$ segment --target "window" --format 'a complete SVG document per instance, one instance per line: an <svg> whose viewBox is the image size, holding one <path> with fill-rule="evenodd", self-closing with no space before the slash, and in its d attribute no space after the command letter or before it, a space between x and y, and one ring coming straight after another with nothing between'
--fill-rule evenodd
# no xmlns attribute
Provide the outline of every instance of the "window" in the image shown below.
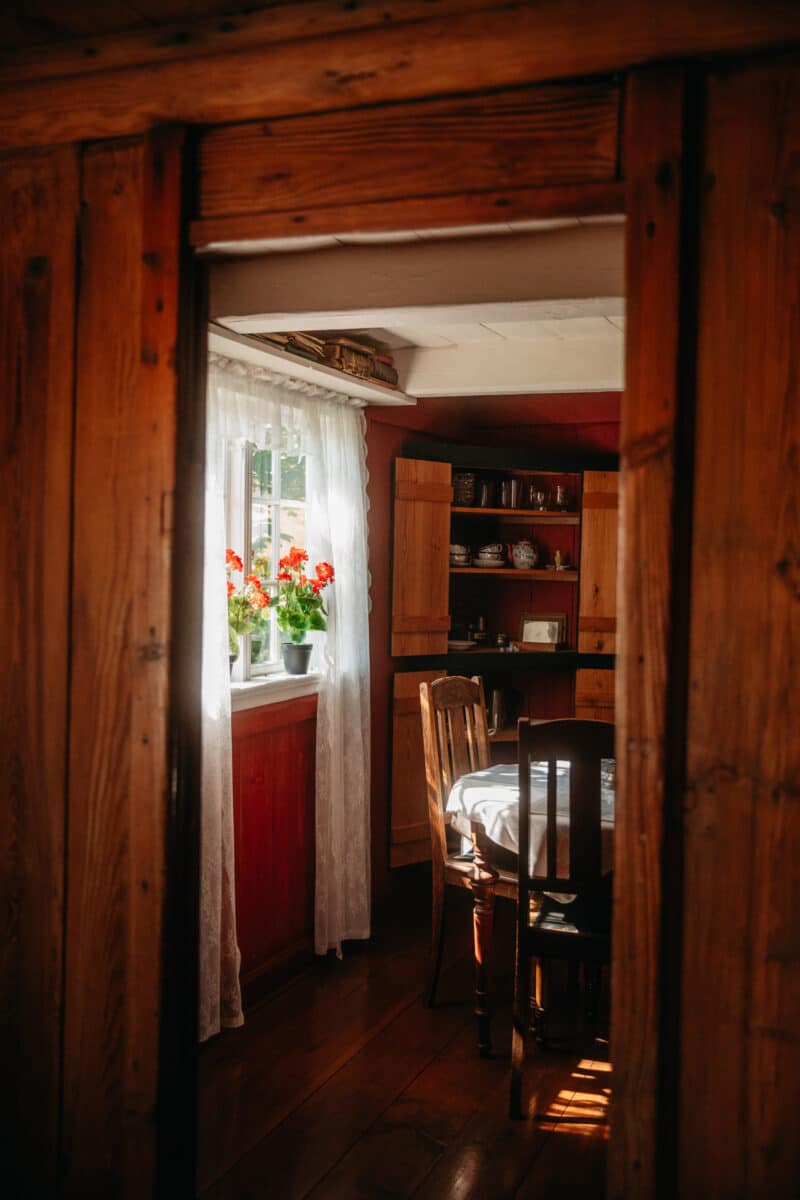
<svg viewBox="0 0 800 1200"><path fill-rule="evenodd" d="M279 560L292 545L306 546L307 460L304 453L280 451L250 443L231 443L228 452L226 494L226 528L227 544L238 551L243 546L244 574L257 573L267 592L274 595ZM272 609L266 609L261 627L243 639L243 652L233 666L232 679L239 682L282 669L277 622Z"/></svg>

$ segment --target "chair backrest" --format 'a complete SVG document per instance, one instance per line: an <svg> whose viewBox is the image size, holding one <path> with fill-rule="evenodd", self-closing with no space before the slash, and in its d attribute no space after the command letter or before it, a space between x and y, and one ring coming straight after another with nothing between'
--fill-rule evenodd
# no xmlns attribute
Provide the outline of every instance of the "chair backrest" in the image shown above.
<svg viewBox="0 0 800 1200"><path fill-rule="evenodd" d="M490 766L488 730L482 680L478 677L446 676L429 683L420 683L420 698L428 800L428 812L434 862L446 860L447 855L445 808L447 797L455 781L463 775Z"/></svg>
<svg viewBox="0 0 800 1200"><path fill-rule="evenodd" d="M601 761L615 758L615 726L611 723L588 720L564 719L533 724L524 718L519 720L519 895L521 912L527 912L527 895L530 891L586 894L598 888L602 879L602 829ZM547 763L546 788L546 871L532 876L530 869L530 821L531 763ZM558 815L557 809L558 760L569 762L569 869L566 875L557 875ZM563 810L560 817L563 826L565 814Z"/></svg>

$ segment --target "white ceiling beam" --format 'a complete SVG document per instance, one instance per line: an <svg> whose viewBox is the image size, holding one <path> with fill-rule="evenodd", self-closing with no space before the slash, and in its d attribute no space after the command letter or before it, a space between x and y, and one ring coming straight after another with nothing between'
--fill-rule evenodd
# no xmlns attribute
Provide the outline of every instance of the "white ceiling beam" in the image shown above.
<svg viewBox="0 0 800 1200"><path fill-rule="evenodd" d="M439 349L415 348L395 350L394 356L404 391L413 396L503 395L560 392L622 390L624 377L624 340L622 334L609 325L610 336L601 338L548 341L480 342Z"/></svg>
<svg viewBox="0 0 800 1200"><path fill-rule="evenodd" d="M305 253L273 254L213 263L210 269L210 316L214 319L247 333L289 327L311 329L310 319L321 322L317 327L334 328L336 314L349 313L349 327L398 322L362 320L360 313L441 308L467 309L518 302L570 302L624 295L624 228L620 225L592 225L502 237L467 238L393 245L344 246Z"/></svg>

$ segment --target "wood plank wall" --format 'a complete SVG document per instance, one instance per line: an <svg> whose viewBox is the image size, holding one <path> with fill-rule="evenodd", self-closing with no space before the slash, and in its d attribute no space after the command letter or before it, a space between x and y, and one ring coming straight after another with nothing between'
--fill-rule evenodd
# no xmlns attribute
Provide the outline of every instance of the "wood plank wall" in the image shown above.
<svg viewBox="0 0 800 1200"><path fill-rule="evenodd" d="M612 1101L613 1136L609 1150L609 1194L612 1199L655 1196L657 1185L656 1141L660 1122L658 1049L661 1032L661 925L665 900L662 873L667 729L671 664L672 541L680 313L679 279L685 73L665 69L636 72L629 81L625 154L627 178L626 302L629 314L626 331L626 382L622 410L619 617L620 637L616 708L621 763L617 771L618 813L615 834L615 885L612 1011L614 1078Z"/></svg>
<svg viewBox="0 0 800 1200"><path fill-rule="evenodd" d="M59 1126L60 1067L68 671L70 650L69 619L75 246L79 197L78 154L69 147L0 164L0 373L2 404L0 444L0 528L5 559L0 586L0 643L5 681L0 689L0 787L2 825L0 1000L1 1056L6 1083L2 1090L3 1177L10 1173L15 1195L49 1196L55 1187Z"/></svg>
<svg viewBox="0 0 800 1200"><path fill-rule="evenodd" d="M703 1196L788 1197L800 1194L800 843L800 384L800 59L781 65L755 65L710 73L708 87L700 278L697 414L685 838L679 1195L687 1200Z"/></svg>
<svg viewBox="0 0 800 1200"><path fill-rule="evenodd" d="M155 1172L164 851L168 792L167 750L172 530L170 514L174 481L176 389L175 362L180 195L180 139L167 136L87 147L83 155L80 294L77 341L71 704L69 759L68 895L65 951L63 1189L66 1196L140 1197L151 1193Z"/></svg>

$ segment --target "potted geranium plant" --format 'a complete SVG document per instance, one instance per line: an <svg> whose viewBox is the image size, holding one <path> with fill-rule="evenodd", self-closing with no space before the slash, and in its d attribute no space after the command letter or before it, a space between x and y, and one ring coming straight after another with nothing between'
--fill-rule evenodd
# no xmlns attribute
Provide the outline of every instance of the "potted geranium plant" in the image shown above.
<svg viewBox="0 0 800 1200"><path fill-rule="evenodd" d="M321 593L325 587L334 582L334 568L325 561L316 564L312 574L306 574L307 552L302 548L292 546L285 557L279 559L278 590L274 603L279 627L289 638L282 643L282 658L288 674L307 674L312 645L306 642L307 633L312 630L325 632L327 613Z"/></svg>
<svg viewBox="0 0 800 1200"><path fill-rule="evenodd" d="M268 595L264 591L259 577L254 574L247 575L242 585L237 587L232 578L232 574L243 572L243 560L229 547L226 551L226 564L228 607L229 649L229 659L231 666L238 656L239 650L239 637L263 628L265 615L270 602Z"/></svg>

